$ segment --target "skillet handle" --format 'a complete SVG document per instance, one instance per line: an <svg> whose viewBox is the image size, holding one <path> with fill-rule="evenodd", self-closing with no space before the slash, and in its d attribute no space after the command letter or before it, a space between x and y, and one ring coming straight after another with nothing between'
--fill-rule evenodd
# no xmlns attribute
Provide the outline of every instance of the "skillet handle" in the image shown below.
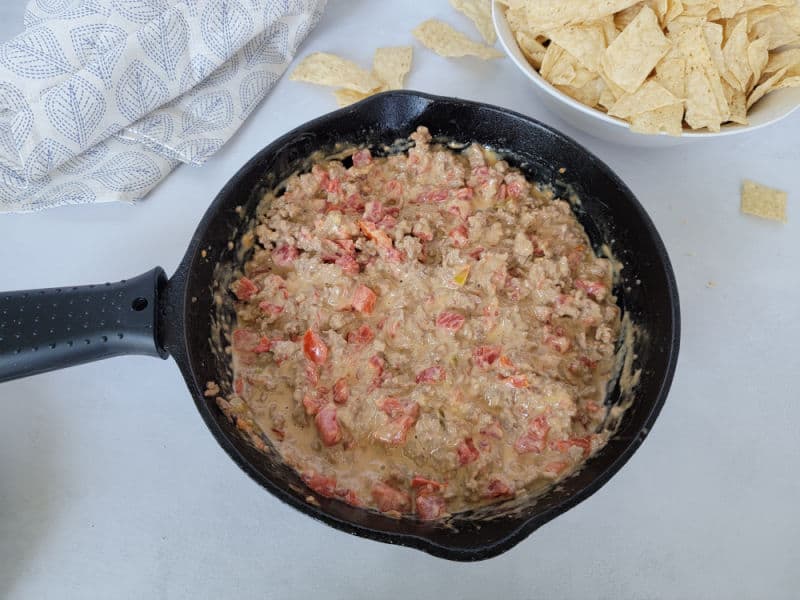
<svg viewBox="0 0 800 600"><path fill-rule="evenodd" d="M114 283L0 293L0 382L124 354L143 354L166 358L167 352L160 346L158 322L159 295L167 280L164 270L159 267L135 278Z"/></svg>

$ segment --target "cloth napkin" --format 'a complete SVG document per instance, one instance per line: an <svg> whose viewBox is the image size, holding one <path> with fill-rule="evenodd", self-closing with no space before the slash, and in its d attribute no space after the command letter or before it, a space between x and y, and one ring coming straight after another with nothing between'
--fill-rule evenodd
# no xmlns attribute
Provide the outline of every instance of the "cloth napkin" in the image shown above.
<svg viewBox="0 0 800 600"><path fill-rule="evenodd" d="M301 42L320 19L326 0L63 0L32 0L26 8L23 33L0 46L0 211L29 212L60 205L142 198L180 163L201 165L231 137L286 69Z"/></svg>

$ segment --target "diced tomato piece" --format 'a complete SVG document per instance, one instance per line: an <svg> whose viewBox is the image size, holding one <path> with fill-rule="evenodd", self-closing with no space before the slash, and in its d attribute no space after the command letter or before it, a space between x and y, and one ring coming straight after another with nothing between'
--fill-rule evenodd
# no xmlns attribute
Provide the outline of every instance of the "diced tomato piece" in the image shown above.
<svg viewBox="0 0 800 600"><path fill-rule="evenodd" d="M372 289L365 285L361 284L355 290L353 295L352 304L353 308L357 311L366 314L372 313L376 302L377 297Z"/></svg>
<svg viewBox="0 0 800 600"><path fill-rule="evenodd" d="M445 378L445 371L442 367L437 365L425 369L416 375L416 383L437 383L443 381Z"/></svg>
<svg viewBox="0 0 800 600"><path fill-rule="evenodd" d="M436 203L444 201L448 198L448 191L443 189L434 189L421 193L416 199L416 203Z"/></svg>
<svg viewBox="0 0 800 600"><path fill-rule="evenodd" d="M373 222L362 220L358 220L357 223L359 227L365 236L376 243L379 247L388 248L392 248L392 239Z"/></svg>
<svg viewBox="0 0 800 600"><path fill-rule="evenodd" d="M232 346L234 351L243 352L250 352L254 351L261 341L261 337L258 333L244 329L237 329L233 331L232 338Z"/></svg>
<svg viewBox="0 0 800 600"><path fill-rule="evenodd" d="M334 497L336 490L336 478L325 476L315 471L311 471L302 475L302 478L308 487L318 494L325 497Z"/></svg>
<svg viewBox="0 0 800 600"><path fill-rule="evenodd" d="M586 403L586 408L587 412L591 413L595 413L599 411L601 407L597 403L593 401L590 401Z"/></svg>
<svg viewBox="0 0 800 600"><path fill-rule="evenodd" d="M244 389L244 383L243 378L239 377L234 380L234 391L237 395L241 395L243 393Z"/></svg>
<svg viewBox="0 0 800 600"><path fill-rule="evenodd" d="M368 325L364 324L357 329L348 333L347 336L347 342L357 344L366 344L371 342L374 338L374 334L372 330Z"/></svg>
<svg viewBox="0 0 800 600"><path fill-rule="evenodd" d="M422 520L434 520L439 518L446 513L446 503L444 498L438 494L428 493L418 494L415 500L415 507L417 517Z"/></svg>
<svg viewBox="0 0 800 600"><path fill-rule="evenodd" d="M456 198L463 200L472 200L474 196L474 190L468 187L464 187L457 190L455 194Z"/></svg>
<svg viewBox="0 0 800 600"><path fill-rule="evenodd" d="M454 332L458 331L463 325L465 321L465 318L462 314L450 311L442 311L437 317L435 322L436 326Z"/></svg>
<svg viewBox="0 0 800 600"><path fill-rule="evenodd" d="M285 437L285 432L284 430L273 427L271 430L279 441L283 441Z"/></svg>
<svg viewBox="0 0 800 600"><path fill-rule="evenodd" d="M515 441L514 448L520 454L529 452L540 453L545 449L546 443L546 438L550 428L546 416L541 415L529 421L527 432L524 433Z"/></svg>
<svg viewBox="0 0 800 600"><path fill-rule="evenodd" d="M273 262L278 266L283 267L289 267L295 259L299 256L299 252L297 248L284 244L283 244L272 251Z"/></svg>
<svg viewBox="0 0 800 600"><path fill-rule="evenodd" d="M346 212L356 213L360 213L364 210L365 204L359 193L354 193L349 195L343 203L343 206Z"/></svg>
<svg viewBox="0 0 800 600"><path fill-rule="evenodd" d="M432 490L437 491L443 487L443 484L436 481L416 475L411 479L411 487L416 489L423 488L427 488Z"/></svg>
<svg viewBox="0 0 800 600"><path fill-rule="evenodd" d="M317 333L310 329L308 329L303 338L303 348L305 356L311 361L317 364L323 364L326 362L328 354L328 347Z"/></svg>
<svg viewBox="0 0 800 600"><path fill-rule="evenodd" d="M493 364L500 356L502 350L500 346L481 345L483 346L478 346L473 349L472 358L474 363L481 368L487 368Z"/></svg>
<svg viewBox="0 0 800 600"><path fill-rule="evenodd" d="M456 448L459 465L461 466L472 463L478 459L480 453L474 445L472 438L466 437Z"/></svg>
<svg viewBox="0 0 800 600"><path fill-rule="evenodd" d="M396 217L387 214L380 220L379 225L382 229L388 231L392 231L396 225L397 221Z"/></svg>
<svg viewBox="0 0 800 600"><path fill-rule="evenodd" d="M348 489L344 490L342 494L337 493L338 497L339 495L343 501L352 506L357 507L363 506L356 493L352 490Z"/></svg>
<svg viewBox="0 0 800 600"><path fill-rule="evenodd" d="M523 194L524 189L523 184L519 181L514 180L507 183L507 192L509 197L516 199L520 198Z"/></svg>
<svg viewBox="0 0 800 600"><path fill-rule="evenodd" d="M383 373L385 365L385 361L380 355L376 354L369 358L369 363L372 368L376 370L378 376Z"/></svg>
<svg viewBox="0 0 800 600"><path fill-rule="evenodd" d="M503 377L502 380L507 386L517 389L521 389L529 387L529 383L528 379L526 375L522 374L523 375L515 375L507 377Z"/></svg>
<svg viewBox="0 0 800 600"><path fill-rule="evenodd" d="M584 291L588 295L599 301L605 297L607 293L607 287L603 284L599 282L576 279L574 282L576 287Z"/></svg>
<svg viewBox="0 0 800 600"><path fill-rule="evenodd" d="M389 418L388 422L379 428L375 433L375 437L379 440L389 445L397 446L405 444L408 432L415 423L419 413L419 405L415 402L402 402L396 398L391 397L387 397L380 402L379 407Z"/></svg>
<svg viewBox="0 0 800 600"><path fill-rule="evenodd" d="M385 249L384 248L383 252L386 259L390 262L397 263L401 263L405 261L406 256L404 252L393 247L389 247Z"/></svg>
<svg viewBox="0 0 800 600"><path fill-rule="evenodd" d="M545 472L557 475L562 473L569 465L569 463L562 461L554 461L546 464L544 467Z"/></svg>
<svg viewBox="0 0 800 600"><path fill-rule="evenodd" d="M411 505L411 500L409 495L382 482L376 482L371 489L371 495L378 508L382 512L393 512L405 513L410 511Z"/></svg>
<svg viewBox="0 0 800 600"><path fill-rule="evenodd" d="M591 436L586 436L584 437L567 439L554 441L551 445L551 447L563 453L568 451L570 447L578 447L583 449L583 456L584 458L588 457L591 452Z"/></svg>
<svg viewBox="0 0 800 600"><path fill-rule="evenodd" d="M563 354L567 352L571 346L569 338L562 336L546 335L543 340L545 344L551 347L561 354Z"/></svg>
<svg viewBox="0 0 800 600"><path fill-rule="evenodd" d="M327 182L325 182L324 189L329 193L337 193L341 191L341 183L340 179L336 178L329 178Z"/></svg>
<svg viewBox="0 0 800 600"><path fill-rule="evenodd" d="M354 153L352 157L353 166L358 167L369 165L372 161L371 153L370 150L365 148Z"/></svg>
<svg viewBox="0 0 800 600"><path fill-rule="evenodd" d="M465 247L468 243L468 231L465 225L461 225L451 230L448 234L452 241L453 246L457 248L461 248Z"/></svg>
<svg viewBox="0 0 800 600"><path fill-rule="evenodd" d="M377 223L384 217L384 212L382 203L375 201L367 201L364 208L363 219L370 222Z"/></svg>
<svg viewBox="0 0 800 600"><path fill-rule="evenodd" d="M504 431L502 427L498 421L494 420L488 425L480 430L481 434L498 439L502 439L504 436Z"/></svg>
<svg viewBox="0 0 800 600"><path fill-rule="evenodd" d="M259 309L264 313L272 316L276 316L280 314L284 311L284 307L279 305L274 304L267 301L263 301L259 303Z"/></svg>
<svg viewBox="0 0 800 600"><path fill-rule="evenodd" d="M480 260L480 259L482 255L485 250L483 247L479 247L469 253L469 257L474 259L475 260Z"/></svg>
<svg viewBox="0 0 800 600"><path fill-rule="evenodd" d="M403 184L396 179L392 179L387 181L385 187L385 192L388 197L394 199L398 199L402 197L403 191Z"/></svg>
<svg viewBox="0 0 800 600"><path fill-rule="evenodd" d="M351 255L355 253L355 243L352 239L346 238L348 239L338 239L330 240L341 249L343 253Z"/></svg>
<svg viewBox="0 0 800 600"><path fill-rule="evenodd" d="M333 399L336 404L342 404L346 403L349 397L349 387L347 382L345 378L339 378L335 383L333 389Z"/></svg>
<svg viewBox="0 0 800 600"><path fill-rule="evenodd" d="M259 292L259 288L253 281L246 277L242 277L236 282L232 286L234 293L239 300L246 301L251 299L251 297Z"/></svg>
<svg viewBox="0 0 800 600"><path fill-rule="evenodd" d="M492 479L487 486L486 490L481 496L485 498L495 498L513 495L513 489L506 483L498 479Z"/></svg>
<svg viewBox="0 0 800 600"><path fill-rule="evenodd" d="M268 352L271 348L271 342L266 336L262 336L257 346L253 348L253 352L258 353L263 353Z"/></svg>
<svg viewBox="0 0 800 600"><path fill-rule="evenodd" d="M342 433L337 420L337 410L335 406L331 405L326 405L316 414L315 421L319 436L325 446L332 446L341 441Z"/></svg>
<svg viewBox="0 0 800 600"><path fill-rule="evenodd" d="M354 275L358 274L360 271L360 266L353 256L349 255L342 255L337 258L334 262L340 267L345 274Z"/></svg>
<svg viewBox="0 0 800 600"><path fill-rule="evenodd" d="M574 271L585 258L587 249L585 245L581 244L571 250L567 255L568 264Z"/></svg>
<svg viewBox="0 0 800 600"><path fill-rule="evenodd" d="M307 415L314 416L318 414L321 408L324 403L324 400L318 396L311 394L305 394L302 402L303 402L304 409Z"/></svg>

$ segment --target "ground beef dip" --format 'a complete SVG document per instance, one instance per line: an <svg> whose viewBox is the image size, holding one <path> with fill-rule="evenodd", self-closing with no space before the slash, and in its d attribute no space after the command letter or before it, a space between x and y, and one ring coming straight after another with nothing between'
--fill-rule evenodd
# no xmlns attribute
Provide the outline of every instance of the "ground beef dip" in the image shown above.
<svg viewBox="0 0 800 600"><path fill-rule="evenodd" d="M219 402L229 416L251 415L237 420L241 429L260 427L281 455L317 494L395 515L412 513L425 521L546 487L567 475L606 442L604 400L620 329L620 312L611 293L612 264L595 255L569 204L532 184L488 150L474 144L459 152L432 144L428 130L421 126L412 136L410 150L379 159L363 148L346 160L319 161L310 172L289 178L283 195L266 197L259 209L252 257L230 289L236 297L237 324L232 336L235 395Z"/></svg>

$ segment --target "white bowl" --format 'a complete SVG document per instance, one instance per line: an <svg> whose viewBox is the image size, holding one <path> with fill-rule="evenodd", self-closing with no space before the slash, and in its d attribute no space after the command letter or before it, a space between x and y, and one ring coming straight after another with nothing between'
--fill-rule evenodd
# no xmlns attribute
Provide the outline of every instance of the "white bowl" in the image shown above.
<svg viewBox="0 0 800 600"><path fill-rule="evenodd" d="M519 69L535 84L531 87L544 106L567 122L579 129L598 138L632 146L651 147L668 147L700 139L709 139L746 133L771 125L788 116L800 107L800 88L788 88L769 93L748 112L749 125L728 124L723 126L719 132L711 132L704 130L684 132L680 137L662 133L657 135L640 133L631 131L627 122L610 116L599 110L588 107L560 91L545 80L527 61L519 47L510 28L501 3L493 1L493 20L502 47Z"/></svg>

